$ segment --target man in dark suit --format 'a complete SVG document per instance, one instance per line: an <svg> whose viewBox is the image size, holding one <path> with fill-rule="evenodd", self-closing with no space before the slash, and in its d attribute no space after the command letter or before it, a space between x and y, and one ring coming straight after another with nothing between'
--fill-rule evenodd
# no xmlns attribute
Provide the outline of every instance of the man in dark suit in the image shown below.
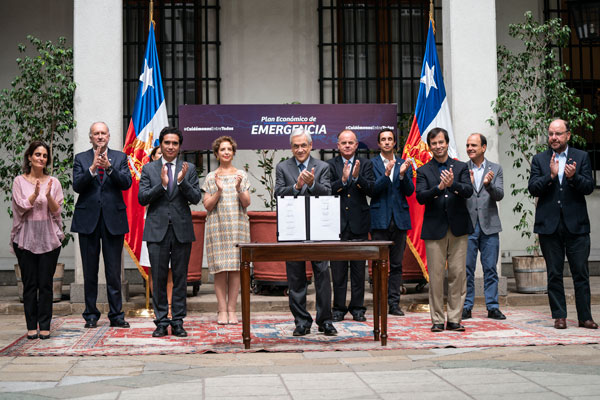
<svg viewBox="0 0 600 400"><path fill-rule="evenodd" d="M310 157L310 152L312 148L312 140L309 132L300 127L295 129L290 136L290 140L293 157L279 163L276 167L276 175L275 196L308 196L331 195L329 171L328 163ZM295 325L294 336L303 336L309 333L313 319L306 309L306 302L307 284L304 260L299 262L286 262L286 269L289 291L289 306L294 317ZM332 323L331 302L331 285L328 265L328 261L312 261L316 293L316 307L317 311L316 320L319 331L329 336L333 336L338 333Z"/></svg>
<svg viewBox="0 0 600 400"><path fill-rule="evenodd" d="M338 147L340 155L328 161L330 168L330 173L332 194L340 196L341 240L367 240L370 227L370 217L369 206L366 197L371 196L374 178L371 162L367 159L356 157L355 154L358 147L358 141L355 134L350 130L344 130L338 134ZM355 321L366 321L364 302L365 274L365 261L331 261L331 272L333 284L333 321L343 321L345 314L349 311ZM347 308L346 301L348 274L348 267L350 267L351 287L351 299Z"/></svg>
<svg viewBox="0 0 600 400"><path fill-rule="evenodd" d="M557 118L549 125L548 134L549 149L534 156L531 166L531 173L528 187L530 194L538 198L535 216L534 233L539 234L540 245L547 267L549 304L556 329L567 329L566 319L567 313L563 281L564 258L566 253L574 284L576 305L579 326L590 329L598 328L592 317L588 262L590 250L590 224L585 197L593 192L594 184L588 153L568 146L571 134L567 122Z"/></svg>
<svg viewBox="0 0 600 400"><path fill-rule="evenodd" d="M447 321L445 329L452 331L464 331L465 327L460 324L466 292L465 261L469 234L473 233L473 227L465 201L474 193L467 164L457 160L450 159L448 155L449 137L448 132L441 128L434 128L427 133L427 143L433 155L432 159L417 170L416 195L417 201L425 206L421 238L425 241L429 279L429 302L432 324L431 332L440 332L444 330L444 276L447 263L448 294L447 301Z"/></svg>
<svg viewBox="0 0 600 400"><path fill-rule="evenodd" d="M110 134L108 126L102 122L95 122L90 126L89 135L93 148L75 155L73 173L73 187L75 192L79 194L72 221L71 232L78 232L84 279L85 309L83 313L86 328L95 328L101 314L96 305L98 288L98 278L100 247L103 254L109 310L108 316L111 327L129 328L129 324L125 321L122 309L121 277L122 273L121 258L124 239L124 235L129 231L125 205L121 191L127 190L132 184L131 174L127 164L126 154L108 148Z"/></svg>
<svg viewBox="0 0 600 400"><path fill-rule="evenodd" d="M405 315L400 306L400 301L402 278L402 264L406 243L407 230L411 229L411 221L406 197L411 195L414 191L411 166L410 162L394 155L396 140L393 132L389 130L383 130L378 133L378 145L380 149L380 155L372 159L375 180L370 208L371 218L371 235L373 240L388 240L394 243L390 248L390 255L389 260L390 270L388 284L388 314L402 316Z"/></svg>
<svg viewBox="0 0 600 400"><path fill-rule="evenodd" d="M474 192L472 196L466 201L474 231L468 238L468 243L466 265L466 275L467 283L466 296L462 313L462 320L470 318L475 296L474 277L478 251L481 255L480 258L482 266L484 279L484 294L489 318L500 320L506 319L505 315L500 311L498 301L498 284L497 263L500 249L499 242L499 233L502 229L498 213L497 202L504 198L503 181L503 171L501 166L484 158L487 147L487 140L485 136L479 133L474 133L468 137L466 145L467 153L470 159L467 163Z"/></svg>
<svg viewBox="0 0 600 400"><path fill-rule="evenodd" d="M198 176L194 165L177 159L183 139L182 134L177 128L166 127L160 132L159 141L162 153L162 158L147 164L143 168L139 186L138 201L143 206L148 206L143 238L147 242L153 282L153 305L156 318L153 322L157 325L152 337L166 337L169 324L173 335L184 338L188 334L183 327L183 320L186 315L186 295L188 266L192 244L195 239L191 212L189 204L198 204L201 198ZM173 287L172 292L172 319L168 318L167 281L169 266L172 270Z"/></svg>

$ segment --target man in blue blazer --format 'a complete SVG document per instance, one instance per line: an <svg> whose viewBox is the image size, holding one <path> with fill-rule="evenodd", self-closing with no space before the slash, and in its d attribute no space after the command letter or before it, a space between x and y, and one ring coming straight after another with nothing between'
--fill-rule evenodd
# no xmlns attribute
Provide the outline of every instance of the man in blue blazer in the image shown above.
<svg viewBox="0 0 600 400"><path fill-rule="evenodd" d="M276 167L276 175L275 196L315 196L331 194L329 167L327 163L309 156L312 148L312 139L309 132L300 127L295 129L290 136L290 141L293 157L278 163ZM295 325L294 336L303 336L309 334L313 320L306 308L307 285L305 267L307 263L303 261L287 262L285 263L289 290L289 305L294 318ZM328 261L312 261L316 293L316 322L318 326L318 330L328 336L337 335L337 331L332 323L331 300L331 283L328 265Z"/></svg>
<svg viewBox="0 0 600 400"><path fill-rule="evenodd" d="M452 331L464 331L465 327L460 324L466 293L465 261L468 244L468 235L474 231L467 207L466 200L474 193L467 164L448 157L449 133L443 128L432 128L427 135L427 143L433 155L432 159L417 170L416 196L418 203L425 205L421 238L425 241L429 279L429 302L432 324L431 332L440 332L444 330L444 277L447 264L448 291L447 302L447 321L445 329Z"/></svg>
<svg viewBox="0 0 600 400"><path fill-rule="evenodd" d="M588 153L568 146L571 134L567 122L558 118L549 125L548 132L549 149L534 156L531 166L531 173L528 186L529 192L538 199L535 214L534 233L538 233L540 245L547 267L549 304L556 329L567 329L566 319L567 313L563 280L564 259L566 254L574 284L576 305L579 327L594 329L598 328L592 317L588 262L590 250L590 224L585 197L594 191L594 182Z"/></svg>
<svg viewBox="0 0 600 400"><path fill-rule="evenodd" d="M198 204L201 198L198 176L194 165L177 159L183 139L182 133L175 127L165 127L158 136L162 154L161 159L148 163L143 167L139 186L138 199L141 206L148 206L143 236L143 240L147 242L153 282L153 303L156 329L151 336L156 337L167 336L167 330L170 325L173 336L186 337L187 333L183 327L183 320L186 315L187 274L192 244L195 239L191 212L189 204ZM167 281L169 266L172 270L173 285L172 296L172 319L168 316Z"/></svg>
<svg viewBox="0 0 600 400"><path fill-rule="evenodd" d="M383 130L378 133L378 145L380 149L380 154L372 159L373 171L375 179L370 207L371 217L371 235L373 240L388 240L394 243L390 248L390 254L389 258L390 271L388 283L388 314L402 316L405 315L400 306L400 299L402 279L402 263L406 242L407 230L411 229L411 221L406 197L411 195L414 191L411 166L410 162L394 155L396 141L394 133L389 130Z"/></svg>
<svg viewBox="0 0 600 400"><path fill-rule="evenodd" d="M121 257L125 233L129 231L125 204L123 200L122 191L126 190L133 184L125 153L107 148L111 136L108 127L104 122L95 122L90 126L89 135L93 148L75 156L73 174L73 187L75 192L79 194L72 221L71 232L78 232L84 279L85 309L83 313L86 328L95 328L101 314L96 305L98 288L98 277L100 248L102 248L104 262L109 310L108 316L111 327L129 328L129 324L125 321L122 309L121 276Z"/></svg>
<svg viewBox="0 0 600 400"><path fill-rule="evenodd" d="M370 228L370 208L366 196L371 196L374 180L373 169L370 160L356 156L358 141L354 132L350 130L344 130L338 134L338 147L340 155L328 161L330 171L332 194L340 196L340 224L341 240L368 240L368 235ZM333 321L342 321L348 311L357 322L366 321L364 301L365 277L365 260L355 260L351 261L330 261L333 286ZM348 269L350 269L351 287L351 299L347 307L346 304Z"/></svg>

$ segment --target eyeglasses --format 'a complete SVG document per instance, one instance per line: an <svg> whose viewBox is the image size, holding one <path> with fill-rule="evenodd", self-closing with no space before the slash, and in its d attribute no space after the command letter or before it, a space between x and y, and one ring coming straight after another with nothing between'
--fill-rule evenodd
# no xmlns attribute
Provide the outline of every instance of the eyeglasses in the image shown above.
<svg viewBox="0 0 600 400"><path fill-rule="evenodd" d="M568 132L569 131L565 131L561 132L548 132L548 136L550 137L555 136L561 136Z"/></svg>

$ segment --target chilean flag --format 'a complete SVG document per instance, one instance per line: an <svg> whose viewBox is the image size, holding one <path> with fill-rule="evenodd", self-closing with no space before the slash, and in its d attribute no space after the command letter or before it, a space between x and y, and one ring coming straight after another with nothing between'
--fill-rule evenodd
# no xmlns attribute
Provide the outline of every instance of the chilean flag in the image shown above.
<svg viewBox="0 0 600 400"><path fill-rule="evenodd" d="M413 123L403 151L402 158L413 160L413 180L416 187L416 169L431 160L432 156L426 140L427 134L432 128L441 127L448 131L450 141L448 152L451 158L457 158L456 144L454 139L449 109L444 85L436 48L433 22L430 18L425 54L421 74L420 85ZM407 245L422 270L424 276L428 281L427 263L425 245L420 238L424 212L424 206L419 204L416 199L414 192L408 199L412 228L407 234ZM405 253L405 261L408 261Z"/></svg>
<svg viewBox="0 0 600 400"><path fill-rule="evenodd" d="M140 205L138 201L139 182L143 165L149 161L148 157L154 146L158 145L158 137L161 130L168 125L168 118L155 40L154 27L151 23L145 54L144 63L139 80L140 81L137 93L132 116L127 132L126 140L123 152L127 154L129 167L133 180L132 186L124 194L124 199L127 206L127 212L129 227L129 233L125 235L125 246L138 266L141 253L145 208Z"/></svg>

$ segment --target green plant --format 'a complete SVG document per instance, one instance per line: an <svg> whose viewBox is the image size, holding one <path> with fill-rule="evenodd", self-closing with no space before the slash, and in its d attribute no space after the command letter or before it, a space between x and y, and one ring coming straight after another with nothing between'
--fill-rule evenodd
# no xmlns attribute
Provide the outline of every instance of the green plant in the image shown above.
<svg viewBox="0 0 600 400"><path fill-rule="evenodd" d="M596 117L580 106L580 100L574 89L569 88L565 80L565 73L569 68L559 62L557 52L567 44L570 36L569 26L563 26L560 19L552 19L542 23L535 21L531 12L527 12L523 23L509 25L509 35L523 42L522 52L514 52L501 45L497 49L499 79L498 86L498 97L492 104L496 116L500 135L506 134L510 141L509 148L506 152L513 160L513 168L517 170L517 182L510 185L512 196L517 200L512 210L520 219L513 229L520 232L521 237L530 239L532 235L533 215L535 200L528 192L527 185L533 156L547 148L547 129L551 121L556 118L562 118L569 122L572 132L582 129L592 129L591 123ZM527 247L528 253L539 254L539 246L536 239L535 244ZM580 136L575 134L570 137L576 144L583 145L586 141ZM492 126L497 123L493 119L487 120Z"/></svg>
<svg viewBox="0 0 600 400"><path fill-rule="evenodd" d="M71 218L74 208L74 198L70 188L72 183L73 147L70 134L76 123L73 117L73 98L76 85L73 81L73 49L66 46L66 38L60 37L57 44L45 42L30 35L26 37L36 51L34 56L28 55L26 45L18 44L18 50L21 56L16 59L19 73L13 80L9 89L3 89L0 95L0 147L2 154L0 161L0 189L3 193L5 201L10 202L12 194L12 184L15 177L22 173L21 168L24 151L32 140L42 140L50 146L53 162L49 169L49 173L57 178L61 183L65 196L62 209L63 229L66 219ZM72 237L65 228L66 236L62 246L67 244ZM12 218L10 205L8 211Z"/></svg>
<svg viewBox="0 0 600 400"><path fill-rule="evenodd" d="M260 177L258 177L249 170L249 165L245 163L244 167L245 171L249 173L252 177L258 180L263 186L267 192L267 194L258 194L257 196L262 199L266 209L273 211L277 204L274 192L275 190L275 182L273 174L275 170L274 159L276 150L263 150L256 150L256 154L258 154L258 159L257 166L262 169L262 173ZM280 161L283 161L287 158L283 157ZM253 194L256 190L252 188L252 192Z"/></svg>

